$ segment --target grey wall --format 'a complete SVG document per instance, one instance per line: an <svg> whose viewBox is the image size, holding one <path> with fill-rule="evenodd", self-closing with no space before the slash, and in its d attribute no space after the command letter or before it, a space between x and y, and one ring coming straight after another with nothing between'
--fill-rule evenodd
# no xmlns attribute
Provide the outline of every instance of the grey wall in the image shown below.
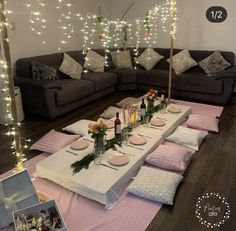
<svg viewBox="0 0 236 231"><path fill-rule="evenodd" d="M10 43L11 51L12 63L14 63L18 58L34 56L44 54L54 53L58 51L59 42L62 38L62 31L57 21L59 14L56 8L58 0L51 0L43 1L47 5L44 7L43 16L47 20L46 25L47 27L44 33L40 37L31 31L30 26L29 19L30 15L29 8L25 7L28 2L29 4L29 0L7 0L7 9L14 11L9 16L9 22L14 22L16 25L16 30L14 31L9 30ZM79 12L86 16L87 13L98 14L98 9L101 5L101 11L104 16L109 18L110 14L110 0L74 0L72 12L74 13ZM83 44L83 39L81 35L82 24L79 20L75 19L73 21L75 34L74 35L67 44L62 47L62 51L74 50L81 49ZM46 43L44 46L42 43L42 39L45 39ZM33 4L37 0L32 0Z"/></svg>

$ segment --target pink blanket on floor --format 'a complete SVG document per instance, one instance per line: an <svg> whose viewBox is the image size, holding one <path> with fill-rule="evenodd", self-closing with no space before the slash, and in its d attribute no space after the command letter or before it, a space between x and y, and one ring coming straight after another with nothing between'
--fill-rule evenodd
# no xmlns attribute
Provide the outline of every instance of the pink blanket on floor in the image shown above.
<svg viewBox="0 0 236 231"><path fill-rule="evenodd" d="M33 182L38 191L48 196L49 199L55 198L67 226L67 231L127 231L131 230L140 231L144 231L158 212L162 205L148 200L136 197L124 192L117 203L114 206L112 210L107 210L100 204L82 197L77 194L67 190L56 184L47 180L39 178L36 178ZM223 111L223 107L214 106L178 100L172 100L176 103L192 107L192 112L194 113L210 115L215 117L219 117ZM48 156L44 153L28 161L28 169L29 173L33 173L35 170L36 163ZM13 225L0 230L5 231L10 231L14 230ZM2 178L12 173L8 172L0 176Z"/></svg>
<svg viewBox="0 0 236 231"><path fill-rule="evenodd" d="M133 196L125 192L123 194L111 210L105 209L103 205L85 198L62 187L54 183L44 179L36 178L33 181L36 190L44 194L50 199L54 199L56 200L63 217L67 226L67 231L120 231L127 230L144 231L152 220L161 207L161 204ZM48 154L44 153L28 161L28 171L31 175L35 170L36 163L47 157ZM13 225L0 230L5 231L10 231L14 230ZM0 178L6 177L6 176L11 174L10 170L9 172L3 174Z"/></svg>

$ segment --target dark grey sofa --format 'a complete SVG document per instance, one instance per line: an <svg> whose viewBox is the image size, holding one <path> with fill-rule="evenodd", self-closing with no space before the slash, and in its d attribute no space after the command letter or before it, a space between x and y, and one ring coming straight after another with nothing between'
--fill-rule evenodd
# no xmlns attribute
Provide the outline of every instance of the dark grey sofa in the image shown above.
<svg viewBox="0 0 236 231"><path fill-rule="evenodd" d="M115 91L117 82L117 74L107 72L101 73L83 73L81 80L75 80L70 78L59 71L57 73L59 80L55 81L38 81L32 79L31 68L31 61L37 61L52 66L58 69L62 61L63 57L62 53L19 59L16 63L16 75L14 79L16 85L20 87L22 96L24 109L26 113L37 114L48 118L52 118L56 117L95 100L101 97L109 94ZM77 61L83 65L84 60L81 51L66 52Z"/></svg>
<svg viewBox="0 0 236 231"><path fill-rule="evenodd" d="M137 90L148 90L150 87L160 89L167 89L168 83L168 75L169 65L166 60L169 56L169 49L159 48L155 48L157 52L165 57L150 71L144 70L140 65L135 69L116 69L109 54L108 59L108 65L103 73L96 73L90 72L82 75L81 80L75 80L70 78L59 71L57 72L59 80L55 81L37 81L32 79L31 68L31 61L37 61L52 66L58 69L63 59L63 53L59 53L48 55L19 59L16 63L16 69L15 84L20 87L23 100L24 110L27 112L40 115L45 117L52 118L63 114L88 103L98 98L114 92L116 90L122 91ZM198 66L192 68L181 75L176 76L173 71L172 97L179 97L201 101L223 104L227 103L232 93L234 85L234 78L236 75L236 67L234 66L234 54L231 52L221 52L225 59L233 65L224 71L218 73L216 77L207 77L203 70ZM214 51L194 50L190 50L191 56L198 62L209 56ZM69 51L68 54L82 65L84 62L84 56L81 51ZM104 52L101 48L94 50L104 56ZM134 54L131 49L131 58L134 65ZM175 49L174 54L180 51L180 49ZM140 55L145 48L140 48Z"/></svg>

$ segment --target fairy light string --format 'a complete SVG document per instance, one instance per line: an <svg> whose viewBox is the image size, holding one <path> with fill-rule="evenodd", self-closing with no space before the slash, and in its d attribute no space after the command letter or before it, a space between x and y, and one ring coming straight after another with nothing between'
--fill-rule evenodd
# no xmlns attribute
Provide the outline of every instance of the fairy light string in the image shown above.
<svg viewBox="0 0 236 231"><path fill-rule="evenodd" d="M11 63L10 51L8 33L7 28L9 24L6 18L6 12L8 12L4 10L4 1L0 0L0 30L2 37L2 41L3 49L1 52L0 67L2 71L1 76L3 80L3 90L5 94L6 108L6 116L5 125L8 126L8 130L7 135L12 136L13 140L11 146L12 152L16 157L17 164L16 165L16 170L21 171L25 168L24 163L26 159L24 153L24 149L27 148L27 142L30 141L25 139L20 136L20 127L21 125L18 120L16 106L14 88L13 78L12 74ZM2 56L4 52L4 57Z"/></svg>

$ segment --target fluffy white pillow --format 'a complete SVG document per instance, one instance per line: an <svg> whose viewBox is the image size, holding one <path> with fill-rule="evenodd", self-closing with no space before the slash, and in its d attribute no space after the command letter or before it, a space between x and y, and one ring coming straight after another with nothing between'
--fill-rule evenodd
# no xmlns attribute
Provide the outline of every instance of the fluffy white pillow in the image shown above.
<svg viewBox="0 0 236 231"><path fill-rule="evenodd" d="M64 128L63 129L63 130L76 134L83 136L88 134L88 126L89 124L95 122L91 120L81 119L83 120L80 120Z"/></svg>
<svg viewBox="0 0 236 231"><path fill-rule="evenodd" d="M151 70L160 60L164 58L164 56L162 56L151 48L146 48L144 52L136 59L136 63L140 64L142 66L147 70Z"/></svg>
<svg viewBox="0 0 236 231"><path fill-rule="evenodd" d="M172 133L172 134L165 138L167 140L193 149L197 151L198 149L199 151L199 147L205 137L207 136L208 132L204 131L199 131L195 129L188 128L180 126Z"/></svg>
<svg viewBox="0 0 236 231"><path fill-rule="evenodd" d="M190 114L187 121L184 123L189 127L194 128L202 130L217 132L219 131L218 127L219 119L207 115L197 114Z"/></svg>
<svg viewBox="0 0 236 231"><path fill-rule="evenodd" d="M63 60L59 68L60 71L74 79L80 79L83 68L80 64L67 54L65 52L64 55Z"/></svg>
<svg viewBox="0 0 236 231"><path fill-rule="evenodd" d="M51 130L45 135L31 146L29 149L32 150L38 150L44 152L50 153L54 153L58 151L76 140L81 137L78 135L70 135L66 134L53 130Z"/></svg>
<svg viewBox="0 0 236 231"><path fill-rule="evenodd" d="M111 107L109 107L100 115L101 117L106 119L110 119L116 116L116 113L119 112L119 113L123 110L117 107L109 106Z"/></svg>
<svg viewBox="0 0 236 231"><path fill-rule="evenodd" d="M131 97L127 97L123 99L117 103L116 104L117 106L122 108L124 106L126 108L132 104L136 104L140 102L140 99L138 98Z"/></svg>
<svg viewBox="0 0 236 231"><path fill-rule="evenodd" d="M174 173L144 166L142 166L138 174L128 188L128 192L129 192L143 198L149 199L160 203L171 205L173 205L173 202L177 187L183 178L181 175Z"/></svg>
<svg viewBox="0 0 236 231"><path fill-rule="evenodd" d="M97 53L91 50L89 50L87 54L85 59L84 68L85 68L94 72L104 72L104 67L105 57L104 57Z"/></svg>
<svg viewBox="0 0 236 231"><path fill-rule="evenodd" d="M188 50L182 50L182 51L178 53L172 57L172 67L177 76L178 75L179 75L192 67L193 67L199 64L190 56L190 54ZM167 62L170 62L170 59L168 59Z"/></svg>
<svg viewBox="0 0 236 231"><path fill-rule="evenodd" d="M110 52L112 59L113 62L117 69L118 68L132 68L132 64L131 60L130 51L128 50L126 51L120 51L114 52Z"/></svg>

